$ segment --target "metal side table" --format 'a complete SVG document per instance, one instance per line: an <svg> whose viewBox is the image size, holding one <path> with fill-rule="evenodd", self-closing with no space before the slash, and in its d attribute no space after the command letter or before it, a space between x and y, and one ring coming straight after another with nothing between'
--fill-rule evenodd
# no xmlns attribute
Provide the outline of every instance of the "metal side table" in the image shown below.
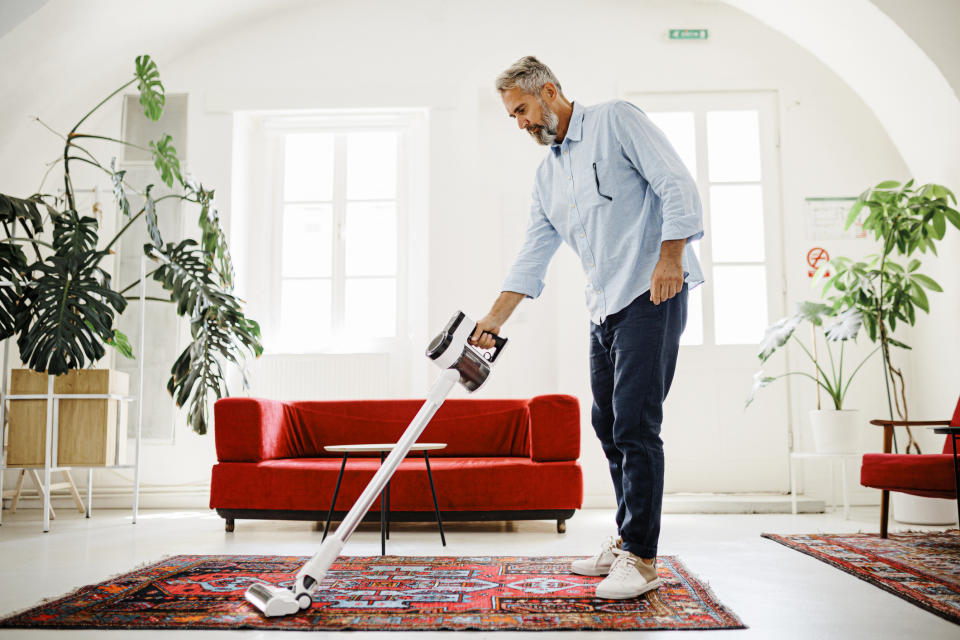
<svg viewBox="0 0 960 640"><path fill-rule="evenodd" d="M328 533L346 464L350 453L379 453L381 466L387 454L396 447L396 443L380 444L334 445L323 447L327 451L333 453L343 453L340 469L327 518L324 527L323 540ZM411 447L411 451L422 451L425 463L438 525L443 546L445 546L445 539L429 459L428 451L446 448L446 443L416 443ZM381 525L381 553L385 556L385 542L389 537L390 513L390 482L388 481L385 488L381 493L380 507Z"/></svg>

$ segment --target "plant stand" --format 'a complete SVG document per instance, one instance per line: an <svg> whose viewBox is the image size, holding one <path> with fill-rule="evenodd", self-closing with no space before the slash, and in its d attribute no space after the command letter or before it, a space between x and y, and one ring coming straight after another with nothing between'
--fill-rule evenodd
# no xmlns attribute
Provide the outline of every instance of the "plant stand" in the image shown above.
<svg viewBox="0 0 960 640"><path fill-rule="evenodd" d="M132 523L136 524L139 507L139 480L143 411L143 389L145 336L146 258L141 256L140 305L140 334L138 355L139 375L139 385L137 397L114 394L54 394L54 375L48 375L47 394L29 394L7 395L7 380L9 340L4 341L3 370L0 374L0 448L6 438L6 402L22 400L46 400L46 422L42 489L43 515L43 532L50 532L51 508L52 472L69 471L70 467L59 467L58 460L59 400L107 399L122 402L137 401L137 419L134 460L132 464L99 465L87 467L86 503L85 507L86 517L90 517L92 510L92 488L94 468L111 469L132 469L134 473L132 511ZM6 451L0 452L0 497L3 493L3 473L8 467L6 463ZM120 439L127 436L119 429L122 411L117 410L116 451L120 451ZM2 524L2 508L0 508L0 524Z"/></svg>
<svg viewBox="0 0 960 640"><path fill-rule="evenodd" d="M797 514L797 473L798 461L806 459L826 459L830 461L831 471L831 498L836 508L835 494L836 480L836 461L840 462L841 487L843 506L844 519L849 519L849 500L847 480L847 459L860 459L861 454L833 454L806 452L794 452L790 454L791 460L791 507L793 516Z"/></svg>
<svg viewBox="0 0 960 640"><path fill-rule="evenodd" d="M69 467L61 470L65 481L57 484L52 484L50 488L51 492L62 489L68 489L80 514L86 514L86 507L72 478ZM4 492L3 497L11 499L10 512L16 513L22 493L24 480L28 470L21 467L15 489ZM42 499L43 493L43 485L36 468L30 468L29 470L38 492L38 496ZM50 519L56 519L55 511L51 503L50 508Z"/></svg>

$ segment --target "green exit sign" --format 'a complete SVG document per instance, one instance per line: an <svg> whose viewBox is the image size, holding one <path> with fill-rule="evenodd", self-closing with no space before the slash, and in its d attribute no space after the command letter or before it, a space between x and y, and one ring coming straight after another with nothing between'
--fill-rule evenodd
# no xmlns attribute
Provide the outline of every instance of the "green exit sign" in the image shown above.
<svg viewBox="0 0 960 640"><path fill-rule="evenodd" d="M669 38L673 40L706 40L708 37L708 29L671 29L669 33Z"/></svg>

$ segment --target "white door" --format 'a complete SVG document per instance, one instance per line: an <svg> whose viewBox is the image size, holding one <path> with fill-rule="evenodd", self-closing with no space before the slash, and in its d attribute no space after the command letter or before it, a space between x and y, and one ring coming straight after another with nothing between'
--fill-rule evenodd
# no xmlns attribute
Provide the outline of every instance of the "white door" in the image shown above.
<svg viewBox="0 0 960 640"><path fill-rule="evenodd" d="M695 245L707 282L691 292L688 322L683 339L675 378L664 409L663 435L667 460L665 486L666 492L747 492L788 490L790 416L787 380L781 380L760 392L748 410L743 410L755 372L761 368L756 349L766 326L784 315L785 287L783 273L776 92L694 93L673 94L628 94L624 97L644 110L667 135L697 181L704 208L705 237Z"/></svg>

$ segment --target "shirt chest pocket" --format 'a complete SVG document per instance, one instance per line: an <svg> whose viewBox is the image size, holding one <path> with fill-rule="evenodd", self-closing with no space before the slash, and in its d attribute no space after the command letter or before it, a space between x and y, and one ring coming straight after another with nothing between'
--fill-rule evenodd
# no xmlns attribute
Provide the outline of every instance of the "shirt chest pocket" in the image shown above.
<svg viewBox="0 0 960 640"><path fill-rule="evenodd" d="M616 196L616 169L610 161L605 158L598 158L592 162L589 168L589 176L587 180L588 191L591 191L593 196L600 199L605 203L612 202Z"/></svg>

